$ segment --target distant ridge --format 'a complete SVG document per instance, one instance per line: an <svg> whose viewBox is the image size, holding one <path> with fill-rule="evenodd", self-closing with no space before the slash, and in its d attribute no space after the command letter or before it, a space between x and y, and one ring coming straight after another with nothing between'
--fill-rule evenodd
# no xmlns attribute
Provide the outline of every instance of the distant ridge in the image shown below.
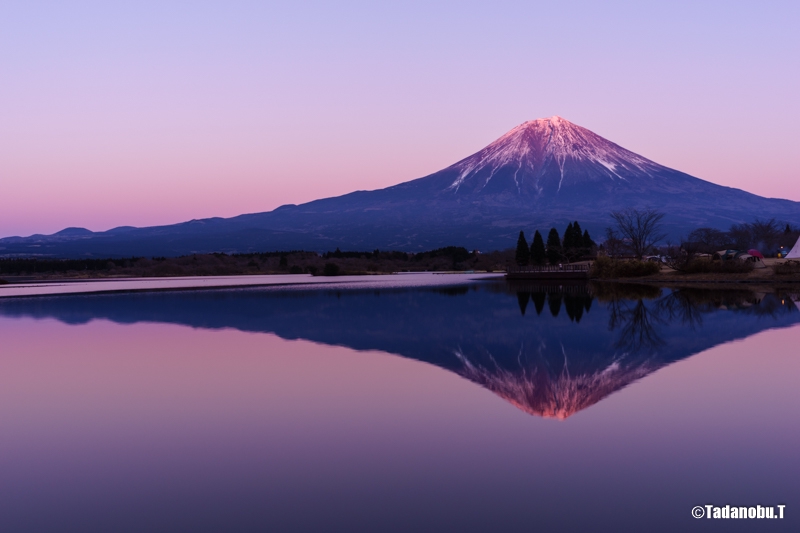
<svg viewBox="0 0 800 533"><path fill-rule="evenodd" d="M70 227L62 230L54 234L58 236L72 236L91 235L93 232L85 228L74 227Z"/></svg>
<svg viewBox="0 0 800 533"><path fill-rule="evenodd" d="M664 212L666 228L673 240L702 225L726 230L731 224L771 218L800 225L800 202L760 197L737 189L716 185L655 163L559 116L524 122L478 152L432 175L379 190L357 192L298 205L284 205L270 212L244 215L227 219L211 218L167 226L140 228L122 228L96 233L73 227L50 236L0 238L0 256L37 255L69 257L151 255L168 256L219 251L231 253L284 249L331 250L337 248L351 250L394 249L412 251L454 245L485 250L512 248L519 230L548 229L555 225L561 233L569 221L577 220L596 237L610 224L609 212L628 207L654 208Z"/></svg>

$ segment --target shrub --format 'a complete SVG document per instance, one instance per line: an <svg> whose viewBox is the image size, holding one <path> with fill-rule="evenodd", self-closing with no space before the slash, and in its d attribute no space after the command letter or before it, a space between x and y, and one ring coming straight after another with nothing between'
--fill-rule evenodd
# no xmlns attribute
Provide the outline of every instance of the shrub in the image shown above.
<svg viewBox="0 0 800 533"><path fill-rule="evenodd" d="M590 271L590 277L603 279L641 277L655 274L660 272L660 264L653 262L633 260L628 261L614 260L605 256L601 256L594 262Z"/></svg>
<svg viewBox="0 0 800 533"><path fill-rule="evenodd" d="M598 256L592 265L589 274L589 278L602 278L613 277L609 275L613 269L613 260L606 256Z"/></svg>
<svg viewBox="0 0 800 533"><path fill-rule="evenodd" d="M323 275L326 276L334 276L338 275L340 270L338 265L334 263L328 263L324 264Z"/></svg>
<svg viewBox="0 0 800 533"><path fill-rule="evenodd" d="M774 267L774 271L776 275L785 275L800 274L800 262L791 260L784 263L775 265Z"/></svg>
<svg viewBox="0 0 800 533"><path fill-rule="evenodd" d="M660 265L656 262L632 260L634 261L621 261L617 263L615 270L616 277L624 278L629 277L641 277L656 274L660 272Z"/></svg>
<svg viewBox="0 0 800 533"><path fill-rule="evenodd" d="M413 256L413 261L418 262L439 257L449 257L454 265L459 262L467 261L473 255L466 248L462 247L449 246L449 247L440 248L433 250L418 253Z"/></svg>
<svg viewBox="0 0 800 533"><path fill-rule="evenodd" d="M165 262L159 262L148 274L152 276L164 277L175 276L182 276L186 274L185 269L178 265Z"/></svg>
<svg viewBox="0 0 800 533"><path fill-rule="evenodd" d="M746 273L753 270L753 264L747 261L735 260L719 260L713 261L706 259L696 259L691 261L682 268L681 271L688 274L711 273L723 273L727 274Z"/></svg>

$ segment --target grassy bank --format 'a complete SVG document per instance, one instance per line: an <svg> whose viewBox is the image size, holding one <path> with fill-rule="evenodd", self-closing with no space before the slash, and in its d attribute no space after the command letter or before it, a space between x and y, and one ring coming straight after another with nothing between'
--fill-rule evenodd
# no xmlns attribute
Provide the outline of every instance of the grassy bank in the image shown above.
<svg viewBox="0 0 800 533"><path fill-rule="evenodd" d="M625 269L612 269L598 270L599 273L609 272L613 275L596 275L595 279L606 281L648 283L694 286L704 285L710 287L717 287L721 284L739 285L743 284L771 286L778 285L791 285L800 283L800 262L782 259L768 258L764 260L765 268L759 269L739 268L740 264L732 265L738 268L718 268L716 269L692 268L681 271L662 265L654 272L646 274L642 274L642 269L631 268L627 270L642 275L636 276L614 275Z"/></svg>

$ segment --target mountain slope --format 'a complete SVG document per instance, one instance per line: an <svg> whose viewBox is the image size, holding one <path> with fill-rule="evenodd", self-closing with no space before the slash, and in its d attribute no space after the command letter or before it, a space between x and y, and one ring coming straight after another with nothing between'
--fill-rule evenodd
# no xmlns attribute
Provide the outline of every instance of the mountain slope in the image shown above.
<svg viewBox="0 0 800 533"><path fill-rule="evenodd" d="M726 229L732 224L773 217L786 222L800 223L800 202L759 197L741 190L719 186L657 164L558 116L523 123L475 154L429 176L379 190L357 192L298 205L285 205L271 212L243 215L227 219L214 218L152 228L121 228L102 233L64 232L50 236L0 239L0 255L26 254L63 255L171 255L215 251L238 252L283 249L392 249L417 250L453 245L484 249L513 247L518 231L557 227L561 232L569 221L578 220L597 237L610 222L609 212L631 206L658 209L666 213L665 225L673 239L701 225Z"/></svg>

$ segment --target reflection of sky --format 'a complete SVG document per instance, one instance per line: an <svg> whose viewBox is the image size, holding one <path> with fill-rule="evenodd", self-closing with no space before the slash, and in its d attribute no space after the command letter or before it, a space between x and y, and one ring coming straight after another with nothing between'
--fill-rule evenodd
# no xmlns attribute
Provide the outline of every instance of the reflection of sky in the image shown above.
<svg viewBox="0 0 800 533"><path fill-rule="evenodd" d="M796 485L798 435L796 421L800 360L786 348L800 341L799 327L763 332L743 341L721 345L658 371L563 422L528 416L477 385L430 365L377 352L364 352L232 330L211 331L164 324L117 325L103 320L73 327L52 320L0 318L0 514L14 525L81 524L76 530L140 530L168 524L211 530L237 525L263 531L266 525L327 530L436 528L530 530L535 526L563 529L593 519L663 526L665 531L693 527L688 510L699 503L786 503ZM715 530L704 521L697 530Z"/></svg>

